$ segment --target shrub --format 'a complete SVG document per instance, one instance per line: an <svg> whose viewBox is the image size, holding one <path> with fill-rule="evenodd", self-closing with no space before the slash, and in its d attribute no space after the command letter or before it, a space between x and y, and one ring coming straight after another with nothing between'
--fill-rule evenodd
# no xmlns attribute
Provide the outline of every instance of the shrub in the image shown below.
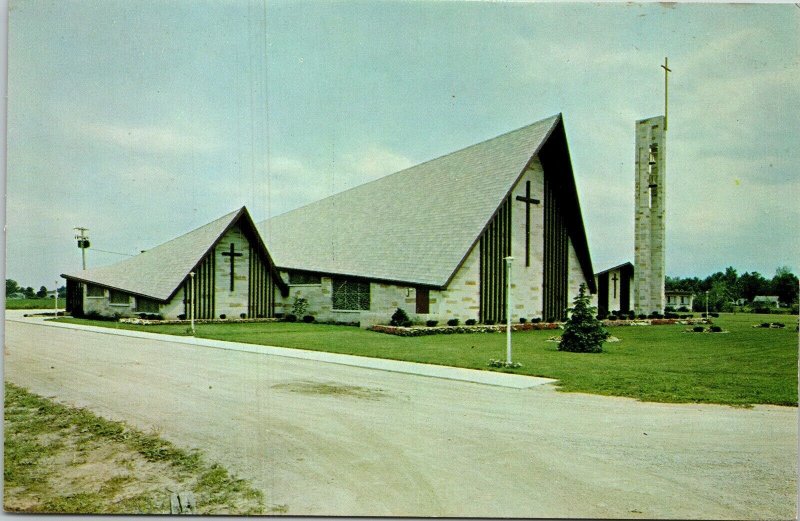
<svg viewBox="0 0 800 521"><path fill-rule="evenodd" d="M311 323L315 321L315 317L311 315L304 315L303 318L303 322L306 323Z"/></svg>
<svg viewBox="0 0 800 521"><path fill-rule="evenodd" d="M476 324L477 323L476 319L467 319L465 322L466 325L471 326Z"/></svg>
<svg viewBox="0 0 800 521"><path fill-rule="evenodd" d="M610 320L614 321L618 320L618 317L615 315L611 315L607 318Z"/></svg>
<svg viewBox="0 0 800 521"><path fill-rule="evenodd" d="M680 312L685 313L690 311L687 306L682 306L676 311Z"/></svg>
<svg viewBox="0 0 800 521"><path fill-rule="evenodd" d="M559 351L578 352L601 352L603 342L611 335L602 326L601 322L594 318L596 309L590 305L590 296L586 294L587 288L585 284L581 284L578 295L574 299L569 318L566 323L558 348Z"/></svg>
<svg viewBox="0 0 800 521"><path fill-rule="evenodd" d="M719 313L714 312L710 312L709 315L714 318L719 318Z"/></svg>
<svg viewBox="0 0 800 521"><path fill-rule="evenodd" d="M707 318L707 315L704 311L702 314L701 312L701 317L703 318Z"/></svg>
<svg viewBox="0 0 800 521"><path fill-rule="evenodd" d="M776 328L785 328L785 324L783 323L776 322L771 324L771 327Z"/></svg>
<svg viewBox="0 0 800 521"><path fill-rule="evenodd" d="M484 323L486 325L494 325L495 323L495 321L493 320L485 320Z"/></svg>
<svg viewBox="0 0 800 521"><path fill-rule="evenodd" d="M240 313L240 317L241 319L245 319L247 318L247 314L245 313Z"/></svg>
<svg viewBox="0 0 800 521"><path fill-rule="evenodd" d="M408 321L410 324L410 319L407 313L401 308L397 308L391 317L390 325L394 326L398 326L403 325Z"/></svg>
<svg viewBox="0 0 800 521"><path fill-rule="evenodd" d="M637 318L640 319L646 319L647 317L647 315L646 315L642 313L643 314L639 314Z"/></svg>
<svg viewBox="0 0 800 521"><path fill-rule="evenodd" d="M284 318L285 321L288 322L296 322L297 320L297 316L293 314L287 314Z"/></svg>
<svg viewBox="0 0 800 521"><path fill-rule="evenodd" d="M429 327L435 327L440 324L438 320L429 320L425 322L425 325Z"/></svg>
<svg viewBox="0 0 800 521"><path fill-rule="evenodd" d="M184 320L186 319L186 315L184 314L180 314L176 317L180 320Z"/></svg>
<svg viewBox="0 0 800 521"><path fill-rule="evenodd" d="M692 331L697 332L704 332L704 327L702 326L696 326L694 327L693 327Z"/></svg>
<svg viewBox="0 0 800 521"><path fill-rule="evenodd" d="M227 318L226 314L220 314L219 317L220 319L225 320Z"/></svg>
<svg viewBox="0 0 800 521"><path fill-rule="evenodd" d="M412 326L412 322L409 320L405 320L407 321L403 321L400 325L403 327L410 327Z"/></svg>
<svg viewBox="0 0 800 521"><path fill-rule="evenodd" d="M460 321L456 318L455 318L447 320L447 325L449 326L458 326Z"/></svg>
<svg viewBox="0 0 800 521"><path fill-rule="evenodd" d="M542 318L540 317L535 317L531 319L532 324L533 323L540 323L542 322Z"/></svg>
<svg viewBox="0 0 800 521"><path fill-rule="evenodd" d="M292 308L291 314L295 315L296 317L303 316L307 313L308 303L307 299L295 296Z"/></svg>
<svg viewBox="0 0 800 521"><path fill-rule="evenodd" d="M675 313L671 312L668 312L664 314L664 318L671 319L675 319L679 318L679 315Z"/></svg>
<svg viewBox="0 0 800 521"><path fill-rule="evenodd" d="M664 313L670 312L674 312L676 311L674 307L672 306L666 306L664 311L666 312Z"/></svg>
<svg viewBox="0 0 800 521"><path fill-rule="evenodd" d="M770 327L770 323L766 322L762 323L760 325L761 328L768 328Z"/></svg>
<svg viewBox="0 0 800 521"><path fill-rule="evenodd" d="M722 328L721 327L716 325L713 325L710 327L710 331L713 332L717 333L722 332Z"/></svg>
<svg viewBox="0 0 800 521"><path fill-rule="evenodd" d="M520 323L523 324L527 323L527 318L523 317L520 317L519 320Z"/></svg>
<svg viewBox="0 0 800 521"><path fill-rule="evenodd" d="M548 317L546 321L548 323L555 323L556 321L555 317Z"/></svg>

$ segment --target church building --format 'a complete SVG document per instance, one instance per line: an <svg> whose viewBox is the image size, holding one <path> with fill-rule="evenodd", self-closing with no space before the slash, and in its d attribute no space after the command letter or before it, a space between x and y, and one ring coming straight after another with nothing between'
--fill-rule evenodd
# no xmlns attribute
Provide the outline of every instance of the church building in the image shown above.
<svg viewBox="0 0 800 521"><path fill-rule="evenodd" d="M506 319L506 257L513 257L511 277L512 319L535 318L563 320L581 283L595 293L595 280L561 114L354 188L254 225L245 208L119 264L66 275L71 312L128 315L144 312L175 318L186 317L192 305L197 318L269 317L290 314L299 298L307 301L306 313L321 321L358 322L363 326L388 322L396 309L403 308L414 321L455 319L497 323Z"/></svg>
<svg viewBox="0 0 800 521"><path fill-rule="evenodd" d="M288 294L288 287L281 278L246 208L243 207L204 226L116 264L62 275L67 281L67 311L76 316L135 316L141 313L160 315L168 319L185 319L193 315L198 319L262 317L274 316L277 299Z"/></svg>

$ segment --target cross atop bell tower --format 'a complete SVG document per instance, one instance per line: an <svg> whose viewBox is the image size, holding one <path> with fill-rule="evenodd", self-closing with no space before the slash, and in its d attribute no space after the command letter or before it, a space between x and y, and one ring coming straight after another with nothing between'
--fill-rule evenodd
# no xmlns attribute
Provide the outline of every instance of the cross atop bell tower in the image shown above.
<svg viewBox="0 0 800 521"><path fill-rule="evenodd" d="M664 284L665 278L665 197L666 193L665 168L667 117L667 78L670 71L666 57L664 62L665 84L664 116L656 116L636 122L635 195L635 246L634 309L636 314L663 313L665 304Z"/></svg>

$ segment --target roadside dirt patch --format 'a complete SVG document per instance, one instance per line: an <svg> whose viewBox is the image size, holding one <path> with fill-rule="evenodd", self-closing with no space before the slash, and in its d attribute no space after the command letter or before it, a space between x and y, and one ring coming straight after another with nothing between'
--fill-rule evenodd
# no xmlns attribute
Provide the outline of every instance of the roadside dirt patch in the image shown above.
<svg viewBox="0 0 800 521"><path fill-rule="evenodd" d="M265 513L262 493L252 488L249 483L231 476L220 466L206 464L198 452L179 449L155 435L148 435L129 428L121 422L111 422L81 409L72 409L47 400L7 383L5 401L4 510L14 512L70 514L169 514L171 494L192 491L197 501L197 514L256 514Z"/></svg>
<svg viewBox="0 0 800 521"><path fill-rule="evenodd" d="M389 396L383 389L339 384L308 381L298 381L292 382L276 384L271 387L274 389L310 395L323 395L349 397L372 400L377 400Z"/></svg>

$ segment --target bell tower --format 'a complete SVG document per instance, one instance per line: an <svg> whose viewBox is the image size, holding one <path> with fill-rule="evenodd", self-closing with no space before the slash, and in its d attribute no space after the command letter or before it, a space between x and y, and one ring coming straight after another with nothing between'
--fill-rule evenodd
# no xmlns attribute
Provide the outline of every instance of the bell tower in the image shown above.
<svg viewBox="0 0 800 521"><path fill-rule="evenodd" d="M664 313L665 297L664 291L665 271L665 145L666 116L657 116L636 122L636 156L635 167L636 171L635 188L635 264L634 287L634 310L636 314L649 314L653 312Z"/></svg>

